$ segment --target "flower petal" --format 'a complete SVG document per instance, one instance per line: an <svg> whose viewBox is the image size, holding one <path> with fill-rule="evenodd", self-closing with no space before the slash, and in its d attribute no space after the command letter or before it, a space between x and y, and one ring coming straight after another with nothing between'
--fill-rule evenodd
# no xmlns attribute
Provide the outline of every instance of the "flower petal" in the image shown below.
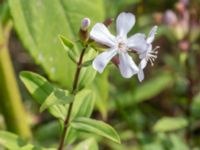
<svg viewBox="0 0 200 150"><path fill-rule="evenodd" d="M99 43L107 46L112 47L115 45L115 38L109 31L105 25L101 23L98 23L94 25L90 33L90 37L97 42L99 42Z"/></svg>
<svg viewBox="0 0 200 150"><path fill-rule="evenodd" d="M155 35L157 31L158 27L159 26L154 26L151 30L149 34L149 37L147 39L147 43L150 43L148 44L152 43L155 38Z"/></svg>
<svg viewBox="0 0 200 150"><path fill-rule="evenodd" d="M144 73L142 69L140 69L137 75L140 82L143 81L144 77Z"/></svg>
<svg viewBox="0 0 200 150"><path fill-rule="evenodd" d="M118 52L114 49L110 49L98 55L94 60L92 64L94 69L98 71L100 73L102 73L104 69L108 63L117 53Z"/></svg>
<svg viewBox="0 0 200 150"><path fill-rule="evenodd" d="M129 38L128 37L127 43L128 47L135 50L136 51L140 53L146 51L148 46L147 41L146 43L146 38L145 34L137 33L135 34Z"/></svg>
<svg viewBox="0 0 200 150"><path fill-rule="evenodd" d="M146 59L144 59L146 58L142 59L139 65L139 71L137 75L140 82L144 79L144 74L143 69L146 67L147 63Z"/></svg>
<svg viewBox="0 0 200 150"><path fill-rule="evenodd" d="M126 37L128 32L129 32L134 25L135 23L135 16L133 14L129 13L122 12L122 14L121 12L117 18L116 24L117 32L118 36L123 36L121 37L125 36Z"/></svg>
<svg viewBox="0 0 200 150"><path fill-rule="evenodd" d="M147 60L145 59L146 58L142 59L139 65L139 68L144 69L145 68L147 64Z"/></svg>
<svg viewBox="0 0 200 150"><path fill-rule="evenodd" d="M133 76L134 74L138 73L139 70L137 66L133 60L128 54L129 53L120 53L119 56L119 62L120 60L119 65L119 67L121 75L125 78L129 78Z"/></svg>

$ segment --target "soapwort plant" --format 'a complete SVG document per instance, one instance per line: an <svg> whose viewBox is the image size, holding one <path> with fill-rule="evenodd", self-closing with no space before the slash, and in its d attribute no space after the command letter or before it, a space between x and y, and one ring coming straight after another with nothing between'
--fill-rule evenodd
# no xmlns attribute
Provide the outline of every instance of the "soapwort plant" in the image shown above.
<svg viewBox="0 0 200 150"><path fill-rule="evenodd" d="M93 135L95 134L117 143L120 143L120 138L118 134L112 126L102 121L96 119L90 118L93 111L95 100L95 95L91 87L86 86L87 83L83 84L84 78L88 72L86 70L88 67L101 73L102 73L110 61L116 64L123 78L130 78L134 75L138 75L139 81L144 80L144 75L143 71L149 61L152 63L157 57L157 52L154 50L158 49L151 47L157 30L157 26L153 27L148 36L142 33L137 33L129 37L126 36L136 22L134 14L122 12L118 16L116 20L116 37L108 30L108 25L112 22L106 23L97 23L89 29L92 21L88 18L83 18L79 32L77 35L80 40L72 41L59 34L59 38L65 50L67 55L75 65L76 69L72 83L72 87L68 89L63 89L51 83L42 76L36 73L25 71L21 72L20 78L31 95L35 98L37 102L41 104L40 111L48 110L50 114L57 118L61 126L61 134L57 148L57 150L64 150L78 138L82 132L91 133L91 138L85 140L86 144L93 142L93 149L98 149L96 141ZM24 144L21 149L31 149L36 146L29 144ZM132 55L135 55L140 61L139 65L136 64ZM91 75L89 78L95 77L95 75Z"/></svg>
<svg viewBox="0 0 200 150"><path fill-rule="evenodd" d="M129 78L136 74L138 74L140 82L144 79L142 71L145 68L148 61L152 62L157 57L156 53L152 47L152 43L154 39L157 28L155 25L147 38L144 33L137 33L127 39L127 34L135 24L135 18L134 14L122 12L117 18L116 21L117 37L113 36L104 23L96 23L89 32L90 21L91 22L89 18L83 18L79 33L80 40L78 49L81 49L79 56L75 55L75 46L73 42L60 35L60 39L69 56L76 65L76 71L74 77L72 89L71 91L62 89L55 87L42 77L34 73L28 72L21 72L21 78L29 91L36 86L41 93L49 89L51 89L45 100L42 102L41 111L47 109L56 117L60 120L62 128L62 132L59 145L57 150L62 150L66 142L72 137L72 132L83 131L100 135L115 142L120 143L120 139L116 131L110 125L98 120L89 118L93 109L93 102L87 99L91 99L91 91L89 92L83 88L78 87L80 75L83 68L91 66L100 73L102 73L109 61L115 57L119 60L117 65L123 78ZM90 51L97 51L106 46L106 50L89 60L85 61L85 58ZM139 67L137 65L129 54L134 52L141 60ZM78 98L86 97L81 106ZM30 85L32 81L35 85ZM95 43L99 43L98 47ZM58 114L62 111L62 115ZM77 96L81 94L81 96ZM77 111L77 107L79 107Z"/></svg>

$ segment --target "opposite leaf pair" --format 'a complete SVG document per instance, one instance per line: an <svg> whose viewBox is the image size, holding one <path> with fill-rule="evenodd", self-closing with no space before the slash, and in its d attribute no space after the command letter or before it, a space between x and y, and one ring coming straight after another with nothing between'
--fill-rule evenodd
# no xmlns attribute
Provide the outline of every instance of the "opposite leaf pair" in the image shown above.
<svg viewBox="0 0 200 150"><path fill-rule="evenodd" d="M96 70L100 73L102 73L104 69L111 59L117 55L119 60L118 66L121 74L124 78L129 78L136 74L138 75L138 78L141 82L144 78L144 75L143 70L146 66L148 61L150 61L152 65L157 56L156 57L157 51L154 51L158 48L153 49L152 47L152 43L155 37L155 35L157 30L157 26L154 26L151 31L148 38L146 35L141 33L137 33L132 36L128 38L127 37L128 32L129 32L134 25L135 23L135 16L130 13L126 13L122 12L117 18L116 23L117 35L116 37L111 34L107 28L103 23L99 23L95 24L90 33L90 38L101 44L105 45L109 47L106 51L100 54L94 59L93 64L93 68ZM141 59L139 66L136 65L132 58L128 53L129 52L135 52L139 54L139 58Z"/></svg>

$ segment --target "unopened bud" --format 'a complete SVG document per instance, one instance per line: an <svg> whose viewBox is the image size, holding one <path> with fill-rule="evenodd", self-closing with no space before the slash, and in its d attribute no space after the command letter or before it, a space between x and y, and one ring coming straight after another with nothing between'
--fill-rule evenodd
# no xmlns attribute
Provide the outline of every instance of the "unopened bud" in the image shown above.
<svg viewBox="0 0 200 150"><path fill-rule="evenodd" d="M82 21L80 30L79 31L79 35L80 39L84 42L87 42L89 38L88 27L90 26L90 22L91 22L89 18L84 18Z"/></svg>
<svg viewBox="0 0 200 150"><path fill-rule="evenodd" d="M177 23L178 21L176 14L171 10L167 10L165 14L164 15L164 22L168 25L173 25Z"/></svg>
<svg viewBox="0 0 200 150"><path fill-rule="evenodd" d="M91 22L89 18L85 18L82 20L81 29L81 30L86 31L90 25Z"/></svg>
<svg viewBox="0 0 200 150"><path fill-rule="evenodd" d="M109 18L107 19L102 23L106 26L108 26L112 24L113 20L112 18Z"/></svg>
<svg viewBox="0 0 200 150"><path fill-rule="evenodd" d="M111 60L116 66L118 66L120 62L119 61L119 57L118 56L114 56Z"/></svg>
<svg viewBox="0 0 200 150"><path fill-rule="evenodd" d="M163 15L162 13L158 12L157 12L153 14L153 18L154 18L156 24L161 24L162 23Z"/></svg>

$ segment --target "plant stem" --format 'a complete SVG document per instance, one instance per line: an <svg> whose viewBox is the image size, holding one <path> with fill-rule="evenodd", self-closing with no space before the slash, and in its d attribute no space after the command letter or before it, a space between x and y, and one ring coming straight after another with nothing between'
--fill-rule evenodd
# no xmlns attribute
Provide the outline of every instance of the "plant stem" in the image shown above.
<svg viewBox="0 0 200 150"><path fill-rule="evenodd" d="M0 26L0 105L5 121L7 130L16 133L22 137L25 138L31 138L31 132L30 128L28 124L26 114L23 105L18 87L16 80L14 71L12 63L10 57L8 47L8 42L10 31L10 30L12 26L11 22L9 22L5 25L3 27L1 23Z"/></svg>
<svg viewBox="0 0 200 150"><path fill-rule="evenodd" d="M76 93L78 84L79 74L80 76L81 67L83 59L84 54L87 48L87 46L85 46L82 50L79 60L77 64L77 66L75 76L74 78L72 92L71 92L74 96ZM73 102L69 104L68 112L66 118L64 122L64 128L61 136L60 143L58 149L59 150L63 150L63 147L65 138L68 128L70 117L72 111L73 103Z"/></svg>

